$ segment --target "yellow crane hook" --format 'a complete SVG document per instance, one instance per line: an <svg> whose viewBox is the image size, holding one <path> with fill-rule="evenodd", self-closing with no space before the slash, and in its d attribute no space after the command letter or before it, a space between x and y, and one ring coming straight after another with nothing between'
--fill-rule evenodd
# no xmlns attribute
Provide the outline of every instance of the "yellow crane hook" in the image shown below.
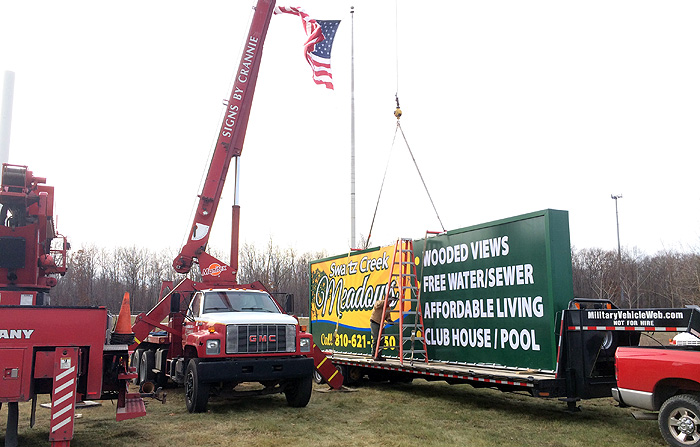
<svg viewBox="0 0 700 447"><path fill-rule="evenodd" d="M398 96L396 94L396 108L394 112L394 116L398 119L397 120L401 118L402 114L399 104Z"/></svg>

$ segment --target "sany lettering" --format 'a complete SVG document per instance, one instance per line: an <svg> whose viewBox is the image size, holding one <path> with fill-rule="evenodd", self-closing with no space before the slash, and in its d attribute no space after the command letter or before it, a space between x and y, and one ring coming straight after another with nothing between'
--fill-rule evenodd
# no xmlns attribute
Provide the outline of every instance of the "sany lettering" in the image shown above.
<svg viewBox="0 0 700 447"><path fill-rule="evenodd" d="M35 329L0 329L0 339L30 339Z"/></svg>

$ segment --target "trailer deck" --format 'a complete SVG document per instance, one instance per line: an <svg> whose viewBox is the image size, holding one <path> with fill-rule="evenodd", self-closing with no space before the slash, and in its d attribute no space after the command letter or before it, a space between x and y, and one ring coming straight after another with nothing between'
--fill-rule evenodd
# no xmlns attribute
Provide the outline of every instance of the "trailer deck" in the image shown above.
<svg viewBox="0 0 700 447"><path fill-rule="evenodd" d="M544 388L549 389L553 382L557 380L554 372L528 369L506 368L495 365L459 364L432 361L427 363L423 360L415 360L411 363L406 361L402 364L398 358L387 357L381 361L374 361L371 356L354 354L336 353L326 353L330 360L337 365L343 365L348 369L342 373L348 378L358 378L369 372L376 370L405 374L418 378L422 377L428 380L445 380L449 382L462 382L469 383L474 386L491 387L512 391L517 388L546 398L547 392ZM356 372L349 369L353 367L362 369Z"/></svg>

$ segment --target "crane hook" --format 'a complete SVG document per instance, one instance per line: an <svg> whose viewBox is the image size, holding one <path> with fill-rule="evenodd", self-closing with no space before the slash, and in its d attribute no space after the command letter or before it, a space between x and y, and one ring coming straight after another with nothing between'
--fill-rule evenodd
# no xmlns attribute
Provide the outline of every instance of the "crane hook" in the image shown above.
<svg viewBox="0 0 700 447"><path fill-rule="evenodd" d="M400 108L399 103L398 95L395 96L396 100L396 108L394 112L394 116L398 119L397 120L401 118L402 114L402 112Z"/></svg>

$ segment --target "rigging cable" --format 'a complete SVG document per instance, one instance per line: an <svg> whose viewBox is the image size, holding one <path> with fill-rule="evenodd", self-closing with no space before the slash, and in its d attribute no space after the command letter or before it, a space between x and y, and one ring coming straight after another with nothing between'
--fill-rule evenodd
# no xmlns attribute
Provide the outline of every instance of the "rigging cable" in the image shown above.
<svg viewBox="0 0 700 447"><path fill-rule="evenodd" d="M384 185L387 175L389 164L395 143L399 125L397 120L397 128L396 128L389 154L385 168L384 175L381 183L379 192L373 216L370 227L369 233L367 239L363 248L367 249L369 246L372 231L376 217L379 204Z"/></svg>
<svg viewBox="0 0 700 447"><path fill-rule="evenodd" d="M445 233L445 228L439 215L421 172L418 166L415 158L401 126L400 121L402 114L400 107L398 94L399 84L399 67L398 46L399 42L398 33L398 0L395 0L395 40L396 86L396 91L395 95L396 107L394 114L397 120L395 132L392 143L383 178L381 184L368 236L365 242L364 249L368 248L370 243L372 230L374 225L380 200L387 174L392 151L395 145L396 137L399 130L400 130L405 143L431 204L442 229Z"/></svg>
<svg viewBox="0 0 700 447"><path fill-rule="evenodd" d="M397 128L400 130L406 144L406 146L413 161L419 176L422 182L429 199L434 210L437 218L442 228L443 232L446 231L438 213L432 198L428 190L427 186L420 170L410 147L403 131L400 125L400 122L397 117ZM400 109L396 108L400 115ZM397 105L398 103L398 97L397 99Z"/></svg>

